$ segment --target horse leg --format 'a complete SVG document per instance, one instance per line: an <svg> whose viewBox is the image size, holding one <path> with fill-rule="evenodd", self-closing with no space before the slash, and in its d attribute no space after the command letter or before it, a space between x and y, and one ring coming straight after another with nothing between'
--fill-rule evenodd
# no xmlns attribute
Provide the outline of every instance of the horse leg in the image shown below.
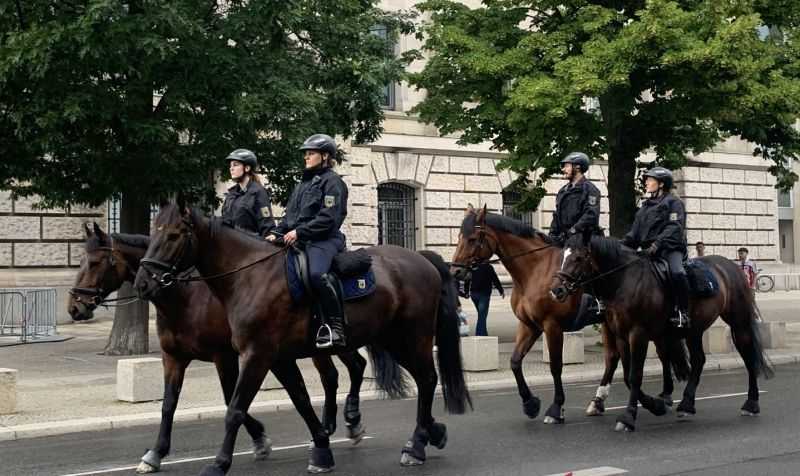
<svg viewBox="0 0 800 476"><path fill-rule="evenodd" d="M241 356L242 366L225 415L225 435L222 446L216 456L214 463L201 470L200 476L221 476L227 473L231 466L236 438L239 428L245 420L248 409L268 371L271 363L269 357L272 356L255 355L251 354Z"/></svg>
<svg viewBox="0 0 800 476"><path fill-rule="evenodd" d="M162 460L169 453L171 444L171 436L174 418L186 370L190 362L189 360L181 360L166 352L162 352L162 361L164 376L164 398L162 404L162 415L158 437L154 449L147 450L136 470L139 474L159 472Z"/></svg>
<svg viewBox="0 0 800 476"><path fill-rule="evenodd" d="M696 414L695 402L697 385L699 385L700 378L706 359L702 346L702 332L693 333L693 334L687 338L687 345L689 350L691 366L691 371L690 376L684 391L682 399L676 410L678 418L681 418Z"/></svg>
<svg viewBox="0 0 800 476"><path fill-rule="evenodd" d="M545 338L547 339L550 361L550 369L554 384L554 401L545 413L544 424L553 424L564 423L564 414L563 405L565 401L565 395L561 378L563 366L563 331L558 325L551 325L547 327Z"/></svg>
<svg viewBox="0 0 800 476"><path fill-rule="evenodd" d="M760 413L759 396L759 391L757 379L758 373L756 361L757 350L756 349L753 332L750 326L743 326L735 328L732 327L734 344L738 352L744 361L748 374L748 396L746 402L741 408L741 416L755 416Z"/></svg>
<svg viewBox="0 0 800 476"><path fill-rule="evenodd" d="M523 374L522 365L523 360L533 345L542 333L540 329L532 326L520 321L517 328L515 346L510 361L510 366L516 381L519 394L522 400L524 413L531 419L536 418L538 415L541 403L539 398L532 395L527 383Z"/></svg>
<svg viewBox="0 0 800 476"><path fill-rule="evenodd" d="M338 356L342 363L347 367L350 378L350 387L348 395L346 398L344 414L349 438L353 445L360 443L365 435L365 429L361 422L361 415L359 405L359 396L362 383L367 362L356 350L355 352L343 353Z"/></svg>
<svg viewBox="0 0 800 476"><path fill-rule="evenodd" d="M329 436L316 414L313 407L301 373L296 362L292 360L280 364L273 369L276 377L289 395L296 409L306 423L311 435L313 444L307 469L308 473L323 473L332 471L335 465L333 455L329 445Z"/></svg>
<svg viewBox="0 0 800 476"><path fill-rule="evenodd" d="M662 365L662 391L658 397L662 399L667 406L671 407L673 403L672 393L674 392L674 382L673 382L671 366L668 356L667 356L662 342L658 341L654 341L658 357Z"/></svg>
<svg viewBox="0 0 800 476"><path fill-rule="evenodd" d="M229 404L235 387L239 372L238 355L232 352L219 355L214 361L222 389L226 405ZM253 456L256 461L262 460L268 458L272 450L272 441L267 435L264 427L262 423L255 419L247 413L243 423L253 442Z"/></svg>
<svg viewBox="0 0 800 476"><path fill-rule="evenodd" d="M328 435L333 435L336 430L337 402L336 401L338 386L338 372L334 364L330 355L316 355L312 360L321 378L321 382L324 390L325 398L322 413L322 423Z"/></svg>
<svg viewBox="0 0 800 476"><path fill-rule="evenodd" d="M641 329L633 328L630 333L623 352L623 362L628 359L629 363L629 371L628 382L630 386L630 392L628 404L626 408L621 415L616 418L615 431L634 431L639 402L642 398L641 388L643 377L643 372L647 346L649 340Z"/></svg>
<svg viewBox="0 0 800 476"><path fill-rule="evenodd" d="M616 339L611 335L607 325L605 323L602 327L602 333L604 346L605 368L603 376L597 389L595 397L591 399L586 411L586 416L599 416L604 414L605 408L604 404L610 393L610 387L620 359L620 354L616 346Z"/></svg>

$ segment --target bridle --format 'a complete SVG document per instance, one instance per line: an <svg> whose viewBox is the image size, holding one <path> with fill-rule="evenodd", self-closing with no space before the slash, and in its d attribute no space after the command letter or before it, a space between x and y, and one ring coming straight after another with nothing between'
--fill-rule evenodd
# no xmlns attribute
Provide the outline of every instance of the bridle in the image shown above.
<svg viewBox="0 0 800 476"><path fill-rule="evenodd" d="M104 288L100 287L93 288L79 287L72 287L68 292L76 302L88 306L91 310L101 305L109 306L108 302L113 302L127 300L124 302L118 302L110 306L118 306L127 305L139 299L134 296L120 298L106 299L106 296L113 291L106 292ZM100 246L93 249L97 251L108 251L107 256L109 267L104 274L101 282L106 281L106 273L112 270L116 267L115 249L112 242L112 246ZM126 260L123 260L128 273L130 273L131 277L135 276L135 271Z"/></svg>
<svg viewBox="0 0 800 476"><path fill-rule="evenodd" d="M476 225L473 227L477 230L478 238L477 250L473 254L469 263L460 263L452 262L451 267L462 268L472 271L485 264L494 264L505 260L509 261L521 256L534 253L554 246L551 244L547 244L543 246L524 251L513 255L503 256L499 251L499 244L498 240L487 233L485 225ZM485 258L478 258L477 256L484 246L488 246L487 238L492 239L495 243L495 247L489 247L490 254ZM499 257L495 259L490 259L495 253Z"/></svg>
<svg viewBox="0 0 800 476"><path fill-rule="evenodd" d="M567 295L571 295L577 290L591 283L613 274L641 260L643 256L638 257L620 265L615 267L608 271L598 274L587 279L585 277L591 272L587 272L581 268L576 276L561 270L556 273L556 276L565 290L567 291ZM567 251L566 248L562 253ZM563 262L562 260L562 269L563 267ZM564 256L563 260L566 260Z"/></svg>

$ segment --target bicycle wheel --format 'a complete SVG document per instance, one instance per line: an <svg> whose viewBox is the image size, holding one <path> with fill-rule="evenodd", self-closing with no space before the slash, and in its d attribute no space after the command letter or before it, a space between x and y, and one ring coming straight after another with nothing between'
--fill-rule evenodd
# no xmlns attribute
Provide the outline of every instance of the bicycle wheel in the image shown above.
<svg viewBox="0 0 800 476"><path fill-rule="evenodd" d="M758 292L767 292L771 291L774 287L775 283L772 277L767 275L763 275L758 277L756 283Z"/></svg>

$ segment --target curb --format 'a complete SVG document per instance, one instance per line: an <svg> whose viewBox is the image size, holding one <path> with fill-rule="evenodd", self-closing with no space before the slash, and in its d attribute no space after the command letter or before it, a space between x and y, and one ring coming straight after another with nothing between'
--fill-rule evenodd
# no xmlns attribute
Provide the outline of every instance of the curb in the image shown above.
<svg viewBox="0 0 800 476"><path fill-rule="evenodd" d="M90 431L101 431L128 428L159 423L161 419L161 411L138 414L103 417L95 417L19 425L0 428L0 441L12 441ZM223 418L228 408L223 405L178 410L175 413L174 422L189 422ZM704 372L716 372L744 368L743 362L737 354L725 357L708 359L704 367ZM591 370L564 374L562 378L563 384L597 383L603 375L603 369ZM266 413L295 410L290 399L282 399L265 402L256 402L251 405L250 410ZM478 382L466 382L470 390L479 390L516 388L516 382L512 377ZM773 365L800 364L800 352L769 356ZM526 378L528 385L535 387L552 386L552 378L549 374ZM360 397L362 401L385 399L384 392L373 390L361 391ZM644 369L644 377L661 376L661 363L647 363ZM313 405L325 401L323 396L311 397ZM341 395L336 397L339 404L344 403L345 395ZM412 391L408 398L413 398L417 393Z"/></svg>

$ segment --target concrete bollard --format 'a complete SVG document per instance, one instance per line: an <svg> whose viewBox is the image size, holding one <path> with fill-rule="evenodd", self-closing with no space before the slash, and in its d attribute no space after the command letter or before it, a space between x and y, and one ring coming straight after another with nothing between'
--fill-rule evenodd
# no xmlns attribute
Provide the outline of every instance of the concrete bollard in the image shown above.
<svg viewBox="0 0 800 476"><path fill-rule="evenodd" d="M705 353L716 354L726 354L734 351L730 329L727 325L712 325L703 333L703 349Z"/></svg>
<svg viewBox="0 0 800 476"><path fill-rule="evenodd" d="M163 399L163 372L161 359L155 358L133 358L119 360L117 367L117 396L118 400L134 403L159 400Z"/></svg>
<svg viewBox="0 0 800 476"><path fill-rule="evenodd" d="M16 369L0 368L0 414L10 414L16 412L17 396L16 384L18 371Z"/></svg>
<svg viewBox="0 0 800 476"><path fill-rule="evenodd" d="M758 329L760 333L761 341L763 348L770 349L785 347L786 326L786 322L765 322L763 321L758 323Z"/></svg>
<svg viewBox="0 0 800 476"><path fill-rule="evenodd" d="M584 338L583 331L578 331L576 332L565 332L563 335L562 360L563 364L575 364L584 363L585 359L584 350ZM550 363L549 351L546 338L543 341L543 362Z"/></svg>
<svg viewBox="0 0 800 476"><path fill-rule="evenodd" d="M464 371L486 371L497 370L499 367L499 344L498 337L494 336L475 336L471 337L461 337L461 348Z"/></svg>

